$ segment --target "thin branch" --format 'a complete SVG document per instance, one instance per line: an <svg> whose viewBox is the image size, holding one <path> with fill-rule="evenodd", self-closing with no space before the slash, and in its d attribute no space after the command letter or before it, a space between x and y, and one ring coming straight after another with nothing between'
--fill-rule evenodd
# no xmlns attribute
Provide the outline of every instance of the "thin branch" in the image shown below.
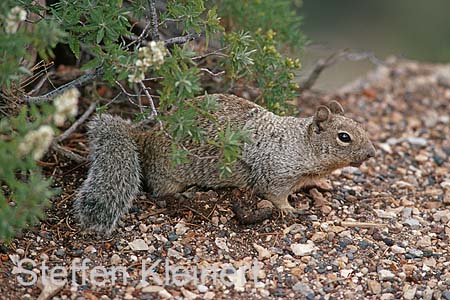
<svg viewBox="0 0 450 300"><path fill-rule="evenodd" d="M103 74L103 68L98 68L93 72L86 74L59 87L43 95L39 96L27 96L27 95L23 97L23 101L31 103L36 103L38 104L43 102L47 102L51 100L57 96L74 87L83 85L85 83L94 79Z"/></svg>
<svg viewBox="0 0 450 300"><path fill-rule="evenodd" d="M148 0L149 15L148 16L150 20L151 27L150 32L151 39L154 41L159 41L160 39L158 31L158 19L156 9L156 5L155 0Z"/></svg>
<svg viewBox="0 0 450 300"><path fill-rule="evenodd" d="M206 54L193 57L192 60L197 60L205 58L209 56L215 55L217 56L226 57L230 57L226 54L225 54L221 52L225 50L229 47L227 46L226 46L208 53L206 53Z"/></svg>
<svg viewBox="0 0 450 300"><path fill-rule="evenodd" d="M149 92L148 92L147 88L143 82L141 80L140 84L143 90L149 101L152 113L150 117L150 118L154 119L158 114L156 108L154 104L153 99Z"/></svg>
<svg viewBox="0 0 450 300"><path fill-rule="evenodd" d="M71 134L82 124L86 121L86 120L94 111L97 103L92 103L79 119L74 122L65 132L56 138L56 142L58 142L58 143L63 141Z"/></svg>
<svg viewBox="0 0 450 300"><path fill-rule="evenodd" d="M51 149L56 152L78 163L82 163L87 161L87 159L59 145L55 142L54 141L51 145Z"/></svg>
<svg viewBox="0 0 450 300"><path fill-rule="evenodd" d="M215 73L210 70L206 68L201 68L200 70L205 72L211 76L213 77L217 77L222 75L226 73L225 72L224 70L219 72Z"/></svg>
<svg viewBox="0 0 450 300"><path fill-rule="evenodd" d="M327 68L335 64L343 59L346 59L352 61L359 61L367 59L372 63L376 65L384 65L385 63L381 60L376 57L372 52L352 52L351 53L349 49L345 49L334 53L325 59L319 59L311 72L307 78L300 83L301 89L306 90L311 89L316 82L320 74Z"/></svg>
<svg viewBox="0 0 450 300"><path fill-rule="evenodd" d="M171 45L174 44L182 44L195 39L199 38L201 35L198 33L194 34L188 34L188 35L171 38L168 39L164 41L165 46Z"/></svg>

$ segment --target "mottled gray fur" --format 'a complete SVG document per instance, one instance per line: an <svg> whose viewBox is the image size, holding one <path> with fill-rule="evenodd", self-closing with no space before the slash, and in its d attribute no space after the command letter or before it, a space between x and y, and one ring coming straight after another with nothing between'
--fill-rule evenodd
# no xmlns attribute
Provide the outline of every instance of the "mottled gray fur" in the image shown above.
<svg viewBox="0 0 450 300"><path fill-rule="evenodd" d="M139 131L120 118L107 115L96 117L90 126L91 156L92 165L89 171L88 177L82 186L75 202L76 213L83 227L102 233L110 233L114 228L117 221L128 209L139 190L141 175L143 180L142 185L156 197L180 192L193 185L210 188L229 187L249 188L270 201L284 213L297 211L288 203L288 195L304 186L311 185L336 169L350 165L358 165L375 154L375 150L362 126L350 119L343 116L343 108L335 101L326 106L319 106L314 116L307 118L280 117L247 100L231 95L216 94L215 97L221 108L213 112L216 118L216 123L200 115L197 121L207 137L214 138L218 133L217 125L223 128L228 125L237 128L248 130L251 134L251 141L243 147L242 156L234 166L232 175L227 178L220 178L217 166L220 154L217 148L206 143L201 145L188 140L183 145L192 151L190 162L174 167L170 162L171 140L156 128ZM337 135L343 132L349 135L352 142L342 142ZM191 101L203 101L202 96Z"/></svg>

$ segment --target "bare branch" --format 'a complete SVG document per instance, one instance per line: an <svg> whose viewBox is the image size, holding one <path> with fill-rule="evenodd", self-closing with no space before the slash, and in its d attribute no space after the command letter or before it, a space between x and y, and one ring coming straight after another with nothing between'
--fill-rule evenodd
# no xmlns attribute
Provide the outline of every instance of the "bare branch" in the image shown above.
<svg viewBox="0 0 450 300"><path fill-rule="evenodd" d="M217 56L226 57L230 57L226 54L225 54L221 52L225 50L229 47L227 46L208 53L206 53L206 54L193 57L192 60L197 60L205 58L209 56L213 56L213 55Z"/></svg>
<svg viewBox="0 0 450 300"><path fill-rule="evenodd" d="M205 72L211 76L213 77L217 77L222 75L226 73L225 72L224 70L217 73L214 73L210 70L206 68L201 68L200 70Z"/></svg>
<svg viewBox="0 0 450 300"><path fill-rule="evenodd" d="M31 103L37 103L37 104L50 101L57 96L74 87L79 86L85 83L94 79L103 74L103 68L98 68L93 72L86 74L59 87L43 95L39 96L24 96L23 101Z"/></svg>
<svg viewBox="0 0 450 300"><path fill-rule="evenodd" d="M156 9L156 5L155 0L148 0L149 11L148 12L148 16L151 25L150 32L151 39L154 41L159 41L160 39L158 31L158 19Z"/></svg>
<svg viewBox="0 0 450 300"><path fill-rule="evenodd" d="M82 163L87 161L87 159L59 145L55 142L54 141L51 145L51 149L56 152L78 163Z"/></svg>
<svg viewBox="0 0 450 300"><path fill-rule="evenodd" d="M316 82L320 74L327 68L331 66L344 59L352 61L359 61L367 59L371 62L376 65L384 65L385 63L381 60L376 57L372 52L351 52L348 48L343 50L339 51L332 54L328 57L324 59L319 59L311 72L307 78L300 83L301 89L306 90L311 89Z"/></svg>
<svg viewBox="0 0 450 300"><path fill-rule="evenodd" d="M171 45L174 44L182 44L195 39L199 38L202 35L195 33L197 34L188 34L188 35L171 38L168 39L164 41L165 46Z"/></svg>
<svg viewBox="0 0 450 300"><path fill-rule="evenodd" d="M148 92L147 88L143 82L141 80L140 84L143 90L149 101L152 113L150 117L151 118L153 119L154 118L158 115L156 108L154 104L153 99L149 92Z"/></svg>
<svg viewBox="0 0 450 300"><path fill-rule="evenodd" d="M56 138L56 142L61 142L63 141L71 134L82 124L86 121L86 120L94 111L97 103L92 103L79 119L74 122L65 132Z"/></svg>

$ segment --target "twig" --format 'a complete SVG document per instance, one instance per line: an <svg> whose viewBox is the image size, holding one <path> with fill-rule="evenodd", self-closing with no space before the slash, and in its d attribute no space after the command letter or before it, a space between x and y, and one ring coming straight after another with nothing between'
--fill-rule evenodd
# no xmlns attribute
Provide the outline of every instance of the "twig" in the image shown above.
<svg viewBox="0 0 450 300"><path fill-rule="evenodd" d="M151 28L150 29L150 35L152 40L155 41L159 41L160 39L158 31L158 18L157 16L155 0L148 0L149 12L148 18L150 19Z"/></svg>
<svg viewBox="0 0 450 300"><path fill-rule="evenodd" d="M214 73L210 70L206 68L201 68L200 70L205 72L211 76L213 77L217 77L222 75L226 73L225 72L224 70L217 73Z"/></svg>
<svg viewBox="0 0 450 300"><path fill-rule="evenodd" d="M188 34L184 36L174 37L175 38L170 38L164 41L165 46L171 45L174 44L182 44L195 39L199 38L202 35L195 33L197 34Z"/></svg>
<svg viewBox="0 0 450 300"><path fill-rule="evenodd" d="M192 60L197 60L205 58L209 56L215 55L217 56L228 57L228 55L221 52L228 48L228 46L226 46L208 53L206 53L206 54L193 57L192 56Z"/></svg>
<svg viewBox="0 0 450 300"><path fill-rule="evenodd" d="M56 138L56 142L58 142L58 143L63 141L71 134L82 124L85 122L88 117L92 114L95 109L97 103L92 103L79 119L74 122L65 132L58 137Z"/></svg>
<svg viewBox="0 0 450 300"><path fill-rule="evenodd" d="M39 96L24 96L23 99L25 102L34 103L38 103L47 102L51 100L55 97L76 86L80 86L86 82L90 81L103 74L103 68L98 68L93 72L86 74L59 87L43 95Z"/></svg>
<svg viewBox="0 0 450 300"><path fill-rule="evenodd" d="M55 142L54 141L51 145L51 149L60 154L78 163L82 163L86 161L87 159L71 151L66 149L59 145Z"/></svg>
<svg viewBox="0 0 450 300"><path fill-rule="evenodd" d="M141 80L140 84L143 90L149 101L152 113L150 117L152 119L154 119L158 114L156 108L154 104L153 99L149 92L148 92L147 88L143 82Z"/></svg>
<svg viewBox="0 0 450 300"><path fill-rule="evenodd" d="M48 72L46 72L46 73L39 81L31 91L26 94L28 95L32 95L38 92L39 90L45 82L50 76L54 74L54 72L52 71Z"/></svg>
<svg viewBox="0 0 450 300"><path fill-rule="evenodd" d="M372 63L376 65L385 65L385 62L379 59L371 52L351 52L348 48L343 50L339 51L332 54L326 59L319 59L311 72L307 78L300 83L301 89L306 90L310 89L316 82L320 74L327 68L335 64L341 60L346 59L352 61L359 61L367 59Z"/></svg>
<svg viewBox="0 0 450 300"><path fill-rule="evenodd" d="M386 224L380 223L362 222L355 222L344 221L337 223L341 226L346 227L350 227L369 228L378 228L385 227L388 225Z"/></svg>

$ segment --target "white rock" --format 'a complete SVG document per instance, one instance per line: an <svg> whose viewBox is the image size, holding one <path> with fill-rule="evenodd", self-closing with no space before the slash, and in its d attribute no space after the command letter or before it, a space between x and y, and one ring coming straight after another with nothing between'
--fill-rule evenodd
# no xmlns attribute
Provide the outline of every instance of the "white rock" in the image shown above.
<svg viewBox="0 0 450 300"><path fill-rule="evenodd" d="M154 293L162 291L164 288L162 286L150 285L149 286L143 287L141 291L144 293Z"/></svg>
<svg viewBox="0 0 450 300"><path fill-rule="evenodd" d="M208 287L204 285L201 285L201 284L197 286L198 291L202 293L206 293L208 291Z"/></svg>
<svg viewBox="0 0 450 300"><path fill-rule="evenodd" d="M310 255L316 251L318 249L317 248L313 242L309 240L304 244L292 244L291 247L292 252L297 256L306 256Z"/></svg>
<svg viewBox="0 0 450 300"><path fill-rule="evenodd" d="M218 236L215 240L215 243L217 247L228 252L229 250L228 245L227 247L226 239L224 238L218 238Z"/></svg>
<svg viewBox="0 0 450 300"><path fill-rule="evenodd" d="M348 269L342 269L340 272L340 273L343 278L347 278L353 271L354 270Z"/></svg>
<svg viewBox="0 0 450 300"><path fill-rule="evenodd" d="M206 293L205 293L203 298L206 300L211 300L215 298L215 293L210 291Z"/></svg>
<svg viewBox="0 0 450 300"><path fill-rule="evenodd" d="M189 228L187 227L183 221L181 221L175 225L175 231L177 235L183 235L187 232Z"/></svg>
<svg viewBox="0 0 450 300"><path fill-rule="evenodd" d="M253 243L253 247L255 248L258 253L258 259L261 260L265 259L266 258L270 258L272 254L271 253L269 250L255 243Z"/></svg>
<svg viewBox="0 0 450 300"><path fill-rule="evenodd" d="M190 300L194 300L194 299L198 298L199 295L196 294L182 287L181 286L181 291L184 297L184 299Z"/></svg>
<svg viewBox="0 0 450 300"><path fill-rule="evenodd" d="M395 274L388 270L383 269L383 270L378 271L379 279L382 280L390 280L395 278Z"/></svg>
<svg viewBox="0 0 450 300"><path fill-rule="evenodd" d="M411 287L408 283L408 285L405 285L404 289L403 287L403 299L407 300L411 300L414 299L416 293L417 287L415 286Z"/></svg>
<svg viewBox="0 0 450 300"><path fill-rule="evenodd" d="M406 250L403 248L397 245L393 245L392 247L391 245L391 251L395 254L402 254L406 253Z"/></svg>
<svg viewBox="0 0 450 300"><path fill-rule="evenodd" d="M136 251L147 251L149 248L147 243L142 239L135 239L135 240L129 243L131 250Z"/></svg>
<svg viewBox="0 0 450 300"><path fill-rule="evenodd" d="M116 265L120 264L121 260L120 256L117 254L115 253L111 256L110 261L112 265Z"/></svg>
<svg viewBox="0 0 450 300"><path fill-rule="evenodd" d="M166 299L170 299L174 297L165 289L163 289L159 291L158 294L161 297Z"/></svg>

